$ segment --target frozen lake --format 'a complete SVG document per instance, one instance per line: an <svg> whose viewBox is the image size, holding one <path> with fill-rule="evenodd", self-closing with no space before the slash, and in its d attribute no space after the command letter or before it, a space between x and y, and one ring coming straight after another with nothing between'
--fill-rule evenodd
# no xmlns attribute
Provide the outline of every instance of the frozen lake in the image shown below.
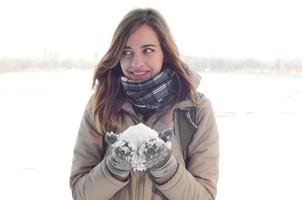
<svg viewBox="0 0 302 200"><path fill-rule="evenodd" d="M221 74L205 73L199 88L212 102L220 132L220 175L217 200L233 200L302 199L301 187L302 173L302 136L302 75L257 75ZM57 199L72 200L68 182L73 148L84 107L90 95L90 87L92 76L92 71L70 71L68 72L53 72L15 73L0 74L0 156L2 161L0 167L1 178L0 185L2 199L52 200Z"/></svg>

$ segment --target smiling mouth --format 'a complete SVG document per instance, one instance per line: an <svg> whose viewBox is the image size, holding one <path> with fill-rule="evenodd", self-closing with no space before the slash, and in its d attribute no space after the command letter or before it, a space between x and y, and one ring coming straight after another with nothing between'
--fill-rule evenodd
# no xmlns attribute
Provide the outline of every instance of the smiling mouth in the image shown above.
<svg viewBox="0 0 302 200"><path fill-rule="evenodd" d="M132 74L136 76L140 76L146 74L148 72L132 72Z"/></svg>
<svg viewBox="0 0 302 200"><path fill-rule="evenodd" d="M144 80L148 78L149 72L150 71L145 71L141 72L131 72L131 73L133 77L131 77L135 80Z"/></svg>

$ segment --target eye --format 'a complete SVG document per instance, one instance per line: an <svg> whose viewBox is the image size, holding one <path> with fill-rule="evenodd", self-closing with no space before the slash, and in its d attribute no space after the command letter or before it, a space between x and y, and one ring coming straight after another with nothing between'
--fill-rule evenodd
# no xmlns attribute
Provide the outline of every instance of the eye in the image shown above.
<svg viewBox="0 0 302 200"><path fill-rule="evenodd" d="M126 49L125 48L122 52L122 55L125 57L129 57L133 54L132 53L130 50Z"/></svg>
<svg viewBox="0 0 302 200"><path fill-rule="evenodd" d="M145 48L143 51L143 53L147 55L153 53L154 51L154 49L150 48Z"/></svg>

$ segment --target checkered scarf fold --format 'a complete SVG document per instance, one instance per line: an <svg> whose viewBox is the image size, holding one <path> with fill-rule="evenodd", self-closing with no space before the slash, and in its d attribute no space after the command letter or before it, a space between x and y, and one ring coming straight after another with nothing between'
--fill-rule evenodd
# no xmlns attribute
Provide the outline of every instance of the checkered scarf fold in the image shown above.
<svg viewBox="0 0 302 200"><path fill-rule="evenodd" d="M125 77L121 77L121 82L125 92L127 99L139 110L144 111L148 110L157 111L163 110L174 98L176 93L177 83L176 79L175 72L168 67L166 67L157 75L147 80L139 81L135 80L131 80Z"/></svg>

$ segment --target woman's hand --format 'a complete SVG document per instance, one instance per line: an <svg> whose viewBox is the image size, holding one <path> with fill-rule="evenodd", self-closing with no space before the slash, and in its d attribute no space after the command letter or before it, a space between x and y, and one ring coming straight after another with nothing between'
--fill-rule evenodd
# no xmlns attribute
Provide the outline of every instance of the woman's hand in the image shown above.
<svg viewBox="0 0 302 200"><path fill-rule="evenodd" d="M168 181L175 173L178 167L178 164L175 158L172 154L170 146L171 144L169 140L173 135L172 129L169 129L164 131L160 134L158 138L149 140L149 141L141 145L138 150L138 155L143 161L145 168L150 170L150 173L154 179L157 184L162 184Z"/></svg>
<svg viewBox="0 0 302 200"><path fill-rule="evenodd" d="M145 143L140 146L138 150L139 157L141 158L146 169L155 168L153 169L159 168L165 164L169 159L171 156L171 151L167 146L164 141L160 138L155 138L157 139L152 139Z"/></svg>
<svg viewBox="0 0 302 200"><path fill-rule="evenodd" d="M116 177L120 179L124 179L128 177L132 167L131 163L133 158L136 154L136 150L131 143L128 142L123 140L112 140L112 135L108 134L106 136L106 140L108 143L112 143L112 148L110 153L106 159L106 165L110 172Z"/></svg>

